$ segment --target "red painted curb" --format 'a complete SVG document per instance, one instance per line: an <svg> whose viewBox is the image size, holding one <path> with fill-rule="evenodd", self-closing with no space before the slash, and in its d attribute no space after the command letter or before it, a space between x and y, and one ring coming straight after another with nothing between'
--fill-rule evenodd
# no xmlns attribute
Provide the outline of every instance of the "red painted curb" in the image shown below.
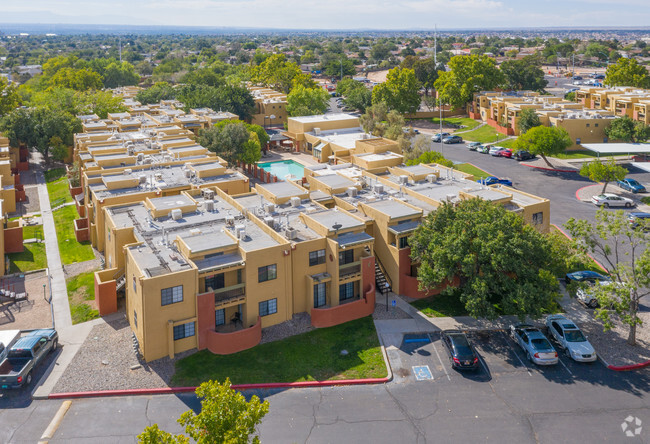
<svg viewBox="0 0 650 444"><path fill-rule="evenodd" d="M537 169L548 171L558 172L569 173L576 173L579 171L575 170L570 170L556 169L536 166L524 163L521 163L521 165L532 168Z"/></svg>
<svg viewBox="0 0 650 444"><path fill-rule="evenodd" d="M588 257L606 273L607 273L607 269L591 255L587 254ZM553 226L559 231L566 237L570 240L572 240L572 238L558 226L554 224L550 224Z"/></svg>
<svg viewBox="0 0 650 444"><path fill-rule="evenodd" d="M48 395L48 399L58 399L81 398L121 396L171 394L194 392L197 387L167 387L166 388L136 389L95 391L58 393ZM270 383L244 384L232 385L231 388L235 390L260 389L283 388L297 388L320 387L352 385L377 384L386 383L390 381L389 377L384 378L375 378L348 380L316 381L308 381L284 383Z"/></svg>
<svg viewBox="0 0 650 444"><path fill-rule="evenodd" d="M577 200L583 202L578 196L578 193L582 190L589 187L590 187L594 185L588 185L583 187L582 187L577 190L576 191L575 195Z"/></svg>
<svg viewBox="0 0 650 444"><path fill-rule="evenodd" d="M650 366L650 361L647 361L642 363L629 365L619 366L609 365L607 368L611 370L618 371L629 371L641 369L645 368Z"/></svg>

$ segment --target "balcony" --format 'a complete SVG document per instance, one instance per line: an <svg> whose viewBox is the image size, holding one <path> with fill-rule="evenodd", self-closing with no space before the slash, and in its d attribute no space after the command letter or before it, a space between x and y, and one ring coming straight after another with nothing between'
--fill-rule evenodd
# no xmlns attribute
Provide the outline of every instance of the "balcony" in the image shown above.
<svg viewBox="0 0 650 444"><path fill-rule="evenodd" d="M360 277L361 275L361 261L356 261L347 264L339 265L339 280L345 280L353 278Z"/></svg>
<svg viewBox="0 0 650 444"><path fill-rule="evenodd" d="M232 303L233 302L244 302L245 298L245 283L243 283L219 289L213 291L214 295L215 303L215 307Z"/></svg>

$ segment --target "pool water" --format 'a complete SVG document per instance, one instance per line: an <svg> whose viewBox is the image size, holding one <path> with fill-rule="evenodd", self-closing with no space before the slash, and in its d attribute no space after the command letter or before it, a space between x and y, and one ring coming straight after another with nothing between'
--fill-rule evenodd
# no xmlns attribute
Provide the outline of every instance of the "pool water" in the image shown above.
<svg viewBox="0 0 650 444"><path fill-rule="evenodd" d="M277 176L278 180L285 180L286 175L292 175L299 179L304 176L304 167L303 165L292 160L285 160L281 161L260 163L257 164L258 168L264 169L264 171L269 172L273 175Z"/></svg>

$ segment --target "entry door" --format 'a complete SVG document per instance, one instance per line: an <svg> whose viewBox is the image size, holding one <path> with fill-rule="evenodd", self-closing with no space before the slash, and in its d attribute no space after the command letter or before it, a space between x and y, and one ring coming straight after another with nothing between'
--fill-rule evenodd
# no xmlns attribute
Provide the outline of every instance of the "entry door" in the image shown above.
<svg viewBox="0 0 650 444"><path fill-rule="evenodd" d="M326 305L326 283L319 283L314 285L314 309Z"/></svg>

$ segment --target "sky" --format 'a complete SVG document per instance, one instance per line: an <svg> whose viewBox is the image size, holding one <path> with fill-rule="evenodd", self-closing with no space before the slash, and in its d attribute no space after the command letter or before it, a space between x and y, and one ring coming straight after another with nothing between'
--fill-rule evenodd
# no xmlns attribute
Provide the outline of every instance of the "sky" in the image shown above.
<svg viewBox="0 0 650 444"><path fill-rule="evenodd" d="M650 2L646 0L321 0L154 0L0 0L0 23L104 24L232 27L309 29L364 29L407 30L433 29L435 24L440 29L479 29L533 27L606 27L650 26Z"/></svg>

